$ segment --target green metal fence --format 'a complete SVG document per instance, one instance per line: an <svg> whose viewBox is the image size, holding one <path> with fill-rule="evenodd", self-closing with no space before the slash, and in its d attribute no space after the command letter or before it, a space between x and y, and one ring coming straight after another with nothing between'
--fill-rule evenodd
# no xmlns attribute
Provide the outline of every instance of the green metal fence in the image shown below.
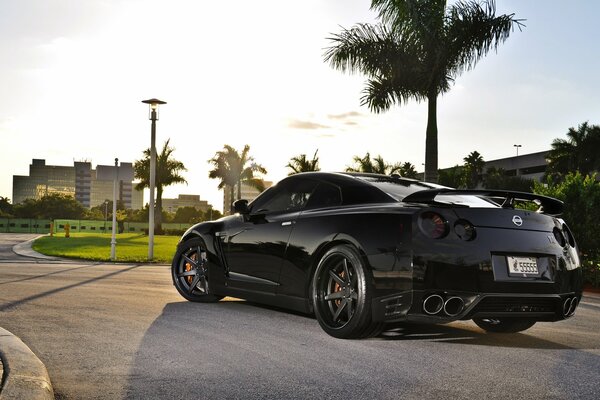
<svg viewBox="0 0 600 400"><path fill-rule="evenodd" d="M5 218L0 218L0 232L21 233L49 233L52 221L50 220L25 219ZM70 227L70 232L93 233L112 233L112 221L92 220L74 220L58 219L54 221L54 233L62 233L67 223ZM148 223L132 222L122 222L123 233L144 233L148 228ZM191 224L168 223L162 223L163 230L185 230L191 226Z"/></svg>
<svg viewBox="0 0 600 400"><path fill-rule="evenodd" d="M4 218L0 218L0 232L23 233L50 233L51 220L26 219Z"/></svg>

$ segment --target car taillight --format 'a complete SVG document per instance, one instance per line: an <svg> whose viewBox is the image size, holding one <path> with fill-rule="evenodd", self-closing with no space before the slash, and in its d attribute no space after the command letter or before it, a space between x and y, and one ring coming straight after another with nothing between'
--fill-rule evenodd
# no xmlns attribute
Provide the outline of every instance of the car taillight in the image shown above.
<svg viewBox="0 0 600 400"><path fill-rule="evenodd" d="M454 230L457 236L462 240L469 241L474 239L476 234L475 227L469 221L460 219L454 225Z"/></svg>
<svg viewBox="0 0 600 400"><path fill-rule="evenodd" d="M554 227L553 229L553 233L555 238L560 246L563 247L565 246L566 242L565 238L562 232L558 227Z"/></svg>
<svg viewBox="0 0 600 400"><path fill-rule="evenodd" d="M448 232L448 224L446 220L439 214L434 212L425 212L420 215L418 223L421 230L425 235L431 238L436 239L442 238L446 236Z"/></svg>
<svg viewBox="0 0 600 400"><path fill-rule="evenodd" d="M570 229L567 225L563 223L562 228L562 230L568 242L571 247L575 247L575 240L573 235Z"/></svg>

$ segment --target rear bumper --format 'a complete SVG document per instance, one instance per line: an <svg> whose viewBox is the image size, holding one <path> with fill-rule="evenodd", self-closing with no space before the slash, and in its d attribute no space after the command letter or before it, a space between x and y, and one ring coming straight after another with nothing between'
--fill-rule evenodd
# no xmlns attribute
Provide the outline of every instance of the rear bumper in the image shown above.
<svg viewBox="0 0 600 400"><path fill-rule="evenodd" d="M414 290L393 295L374 299L372 305L373 320L386 322L407 321L430 323L446 323L458 320L467 320L475 318L524 318L539 321L558 321L572 317L575 313L581 299L582 291L551 294L509 293L481 293L446 291L427 291Z"/></svg>

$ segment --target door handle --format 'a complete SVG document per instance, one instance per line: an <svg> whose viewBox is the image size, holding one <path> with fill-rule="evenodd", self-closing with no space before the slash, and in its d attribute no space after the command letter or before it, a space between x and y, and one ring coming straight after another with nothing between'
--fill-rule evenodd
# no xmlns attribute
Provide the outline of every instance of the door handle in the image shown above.
<svg viewBox="0 0 600 400"><path fill-rule="evenodd" d="M282 226L288 226L292 225L293 221L284 221L286 222L282 222L281 225Z"/></svg>

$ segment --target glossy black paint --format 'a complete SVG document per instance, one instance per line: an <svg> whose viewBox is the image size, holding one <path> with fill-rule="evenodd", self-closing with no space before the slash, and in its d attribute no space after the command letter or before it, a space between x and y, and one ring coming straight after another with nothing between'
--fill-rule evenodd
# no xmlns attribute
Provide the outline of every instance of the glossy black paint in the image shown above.
<svg viewBox="0 0 600 400"><path fill-rule="evenodd" d="M307 312L312 311L310 286L314 271L323 254L337 244L348 244L356 248L372 273L375 292L372 297L373 319L381 321L410 320L428 322L445 322L476 317L520 317L548 321L564 319L563 304L566 298L581 298L582 276L576 243L559 244L552 230L566 231L564 222L554 216L492 204L475 207L447 204L431 195L413 195L410 202L399 201L394 193L386 193L367 180L377 180L380 176L325 173L305 173L288 177L262 194L251 204L236 203L236 209L244 213L193 226L182 238L182 242L197 235L206 242L212 293L233 296ZM536 257L540 273L538 277L508 276L507 256ZM276 194L302 186L308 196L298 197L303 204L288 210L269 211L265 208ZM426 212L438 213L447 225L448 235L439 239L429 238L419 227L419 218ZM423 300L430 295L439 295L445 300L458 296L453 305L464 303L458 313L442 311L432 316L423 310ZM403 190L432 190L419 182L394 177ZM464 240L459 227L465 221L473 225L474 233L472 240ZM545 200L555 212L559 204L555 201ZM512 221L517 215L523 224L519 227ZM482 196L482 194L461 192L468 196Z"/></svg>

